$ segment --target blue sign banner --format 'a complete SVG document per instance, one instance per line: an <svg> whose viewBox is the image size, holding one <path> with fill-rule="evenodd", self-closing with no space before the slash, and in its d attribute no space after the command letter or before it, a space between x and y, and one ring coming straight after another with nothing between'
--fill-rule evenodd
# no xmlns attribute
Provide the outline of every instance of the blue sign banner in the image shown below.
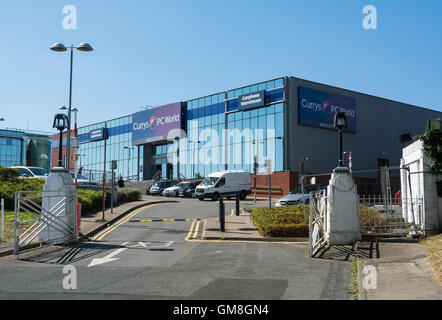
<svg viewBox="0 0 442 320"><path fill-rule="evenodd" d="M348 125L345 131L352 132L356 132L356 118L357 114L356 105L356 100L353 98L337 95L306 88L300 87L298 89L298 124L324 128L334 128L334 119L336 112L342 112L346 113Z"/></svg>
<svg viewBox="0 0 442 320"><path fill-rule="evenodd" d="M139 112L132 115L132 144L137 145L159 141L167 140L168 133L172 130L181 129L182 115L182 102L171 104Z"/></svg>
<svg viewBox="0 0 442 320"><path fill-rule="evenodd" d="M107 135L106 128L101 128L89 132L89 141L87 142L91 142L105 140L108 138Z"/></svg>
<svg viewBox="0 0 442 320"><path fill-rule="evenodd" d="M239 111L243 111L255 108L264 106L265 104L265 92L263 89L262 91L240 96L238 98L238 109Z"/></svg>

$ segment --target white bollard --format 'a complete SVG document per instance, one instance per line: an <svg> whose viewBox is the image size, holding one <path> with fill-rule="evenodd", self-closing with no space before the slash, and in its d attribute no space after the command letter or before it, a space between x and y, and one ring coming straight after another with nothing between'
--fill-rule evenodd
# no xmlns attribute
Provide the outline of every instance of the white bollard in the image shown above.
<svg viewBox="0 0 442 320"><path fill-rule="evenodd" d="M337 167L333 173L328 188L327 220L326 224L325 237L329 245L351 245L361 240L361 236L359 219L358 206L357 187L348 168Z"/></svg>

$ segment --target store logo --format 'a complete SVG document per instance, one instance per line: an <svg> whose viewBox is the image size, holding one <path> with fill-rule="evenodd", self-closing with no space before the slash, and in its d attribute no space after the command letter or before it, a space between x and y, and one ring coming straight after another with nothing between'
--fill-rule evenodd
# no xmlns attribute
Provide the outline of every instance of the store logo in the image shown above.
<svg viewBox="0 0 442 320"><path fill-rule="evenodd" d="M322 104L322 110L324 114L329 114L331 109L331 105L328 101L324 101Z"/></svg>
<svg viewBox="0 0 442 320"><path fill-rule="evenodd" d="M151 129L155 129L157 127L158 121L157 123L157 118L156 116L152 116L149 123Z"/></svg>

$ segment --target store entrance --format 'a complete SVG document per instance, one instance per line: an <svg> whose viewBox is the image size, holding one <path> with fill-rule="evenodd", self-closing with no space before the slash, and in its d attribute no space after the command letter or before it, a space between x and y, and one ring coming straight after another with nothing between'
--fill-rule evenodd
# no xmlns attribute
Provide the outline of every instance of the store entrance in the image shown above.
<svg viewBox="0 0 442 320"><path fill-rule="evenodd" d="M171 164L167 164L166 171L166 175L167 179L171 180L172 178L173 180L173 165Z"/></svg>

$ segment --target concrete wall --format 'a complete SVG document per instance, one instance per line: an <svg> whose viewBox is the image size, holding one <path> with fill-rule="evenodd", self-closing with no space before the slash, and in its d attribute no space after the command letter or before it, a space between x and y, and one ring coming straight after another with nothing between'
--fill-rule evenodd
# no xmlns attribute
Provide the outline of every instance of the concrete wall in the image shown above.
<svg viewBox="0 0 442 320"><path fill-rule="evenodd" d="M401 161L402 165L410 168L410 177L411 183L409 183L408 176L408 172L404 169L401 175L402 197L407 198L411 197L423 198L422 209L423 216L419 217L419 208L416 206L413 207L417 223L421 224L424 229L428 232L434 232L442 230L442 197L438 197L436 184L442 177L438 177L426 172L430 172L431 164L431 160L424 154L421 140L415 142L403 149L403 157ZM410 222L412 222L412 213L411 206L403 206L404 217ZM410 184L411 186L411 194L410 191Z"/></svg>
<svg viewBox="0 0 442 320"><path fill-rule="evenodd" d="M288 88L286 93L289 100L287 108L288 138L288 153L286 170L299 171L299 164L302 156L306 156L310 159L305 163L306 171L312 173L325 173L330 172L338 165L339 153L339 136L337 130L298 125L298 86L338 95L350 97L356 99L357 117L357 124L356 133L343 133L343 150L352 152L353 171L359 170L378 169L377 158L389 159L391 166L399 166L403 147L399 140L400 134L409 133L413 136L423 133L429 119L442 118L442 113L397 102L325 85L295 78L288 78Z"/></svg>

